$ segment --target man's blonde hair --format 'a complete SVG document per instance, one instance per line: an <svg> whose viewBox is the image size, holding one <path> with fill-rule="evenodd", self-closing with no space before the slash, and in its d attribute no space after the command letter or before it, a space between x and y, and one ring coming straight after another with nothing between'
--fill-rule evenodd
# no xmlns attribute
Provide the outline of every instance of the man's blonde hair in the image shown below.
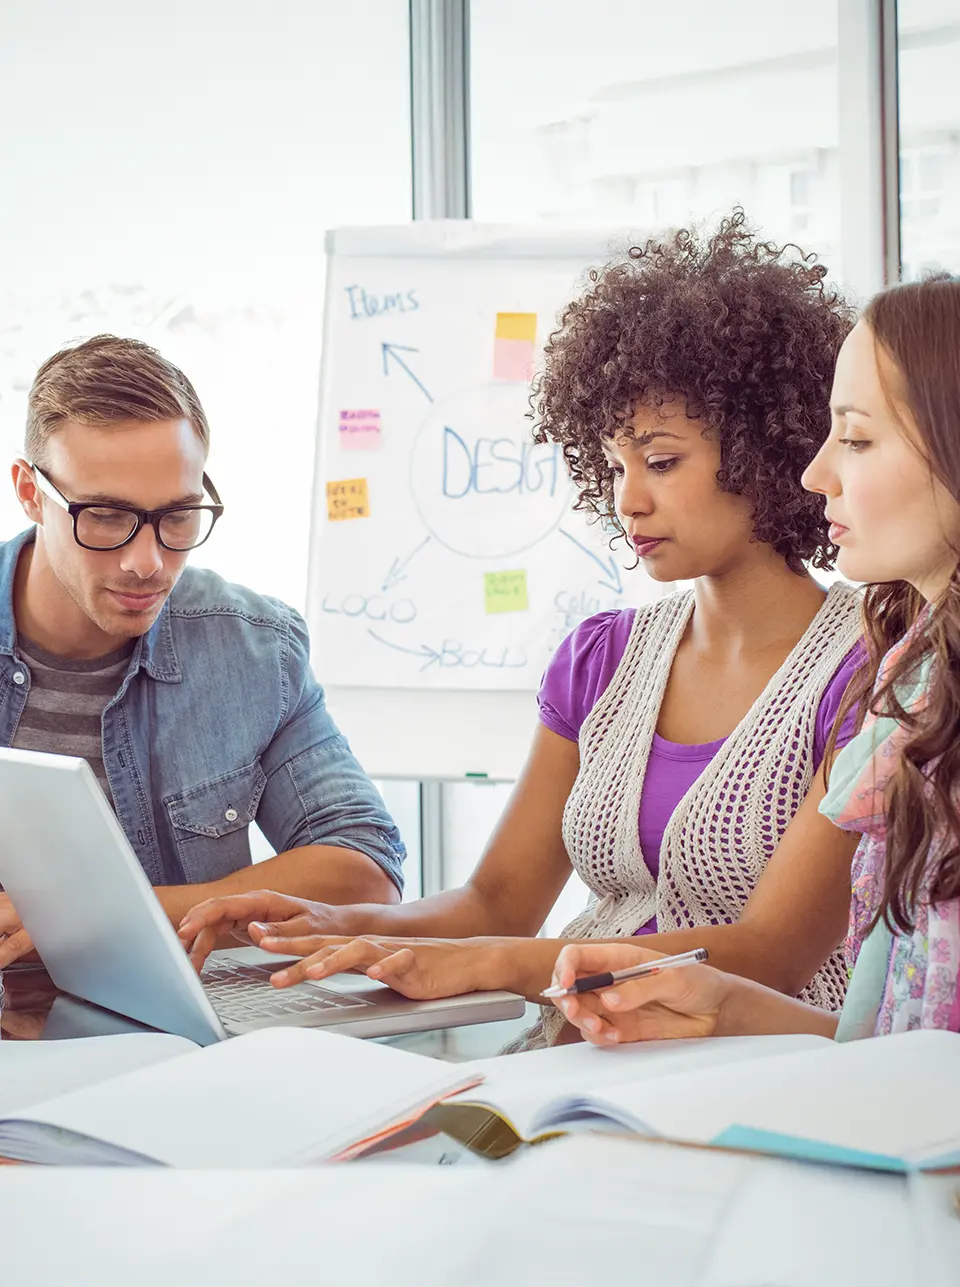
<svg viewBox="0 0 960 1287"><path fill-rule="evenodd" d="M188 418L207 451L209 447L209 425L196 391L185 375L151 346L136 340L103 334L61 350L40 366L29 393L25 441L26 458L43 467L48 438L68 421L94 426L129 420L147 422Z"/></svg>

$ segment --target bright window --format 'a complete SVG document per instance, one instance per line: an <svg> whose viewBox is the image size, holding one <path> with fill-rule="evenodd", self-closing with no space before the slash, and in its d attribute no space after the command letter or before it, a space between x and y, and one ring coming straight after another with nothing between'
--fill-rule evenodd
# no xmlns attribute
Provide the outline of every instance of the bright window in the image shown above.
<svg viewBox="0 0 960 1287"><path fill-rule="evenodd" d="M651 232L695 218L710 218L739 202L768 235L785 241L800 236L839 275L839 142L837 40L837 0L796 0L778 5L775 21L768 0L736 0L735 4L701 0L671 6L650 0L547 0L471 0L472 202L477 219L587 221Z"/></svg>
<svg viewBox="0 0 960 1287"><path fill-rule="evenodd" d="M960 24L957 0L898 0L901 251L903 278L915 278L930 270L960 271Z"/></svg>
<svg viewBox="0 0 960 1287"><path fill-rule="evenodd" d="M324 231L337 224L404 221L411 210L408 7L393 0L234 0L167 0L161 5L130 4L128 0L6 0L0 11L0 164L5 198L0 203L0 434L9 459L22 444L26 392L37 364L66 341L107 330L146 338L182 366L197 386L213 426L210 472L228 508L211 542L195 556L233 579L304 605L324 276ZM25 525L8 487L0 487L0 539Z"/></svg>

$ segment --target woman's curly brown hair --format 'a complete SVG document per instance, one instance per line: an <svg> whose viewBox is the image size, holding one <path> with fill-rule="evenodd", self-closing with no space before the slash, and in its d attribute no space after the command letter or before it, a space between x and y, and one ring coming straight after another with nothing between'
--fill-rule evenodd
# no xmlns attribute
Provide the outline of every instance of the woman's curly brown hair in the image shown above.
<svg viewBox="0 0 960 1287"><path fill-rule="evenodd" d="M803 490L799 478L829 433L829 393L837 353L856 316L836 291L823 287L827 269L811 255L788 257L786 248L758 239L737 207L708 238L700 229L678 231L670 240L651 239L629 251L625 260L590 272L591 287L565 310L545 349L546 366L533 385L535 440L559 443L579 494L577 508L615 517L612 473L602 451L603 440L621 432L638 404L684 398L688 415L701 418L720 439L719 488L748 498L753 506L754 539L770 544L799 573L806 559L821 569L832 566L837 550L829 541L822 499Z"/></svg>

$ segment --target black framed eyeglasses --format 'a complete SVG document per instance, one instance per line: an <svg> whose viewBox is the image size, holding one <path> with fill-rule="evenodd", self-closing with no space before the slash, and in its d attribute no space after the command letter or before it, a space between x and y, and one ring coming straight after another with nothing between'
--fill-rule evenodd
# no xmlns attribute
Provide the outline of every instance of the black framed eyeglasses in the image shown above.
<svg viewBox="0 0 960 1287"><path fill-rule="evenodd" d="M74 539L83 549L103 551L118 549L133 541L144 525L151 524L160 546L172 552L182 553L197 548L208 539L224 508L219 496L209 477L204 473L201 483L214 504L175 506L150 511L123 504L109 505L69 501L37 466L29 462L39 488L45 495L65 510L72 517Z"/></svg>

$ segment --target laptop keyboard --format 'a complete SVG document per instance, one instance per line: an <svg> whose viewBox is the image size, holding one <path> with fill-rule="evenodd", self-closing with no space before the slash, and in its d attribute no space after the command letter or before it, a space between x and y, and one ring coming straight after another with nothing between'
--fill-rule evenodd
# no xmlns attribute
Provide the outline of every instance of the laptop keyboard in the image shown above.
<svg viewBox="0 0 960 1287"><path fill-rule="evenodd" d="M370 1001L354 996L349 996L311 984L296 985L292 988L279 990L270 985L269 978L282 964L253 965L220 960L205 967L201 977L202 985L220 1019L230 1024L249 1024L266 1020L295 1022L303 1017L323 1011L350 1009L370 1005Z"/></svg>

